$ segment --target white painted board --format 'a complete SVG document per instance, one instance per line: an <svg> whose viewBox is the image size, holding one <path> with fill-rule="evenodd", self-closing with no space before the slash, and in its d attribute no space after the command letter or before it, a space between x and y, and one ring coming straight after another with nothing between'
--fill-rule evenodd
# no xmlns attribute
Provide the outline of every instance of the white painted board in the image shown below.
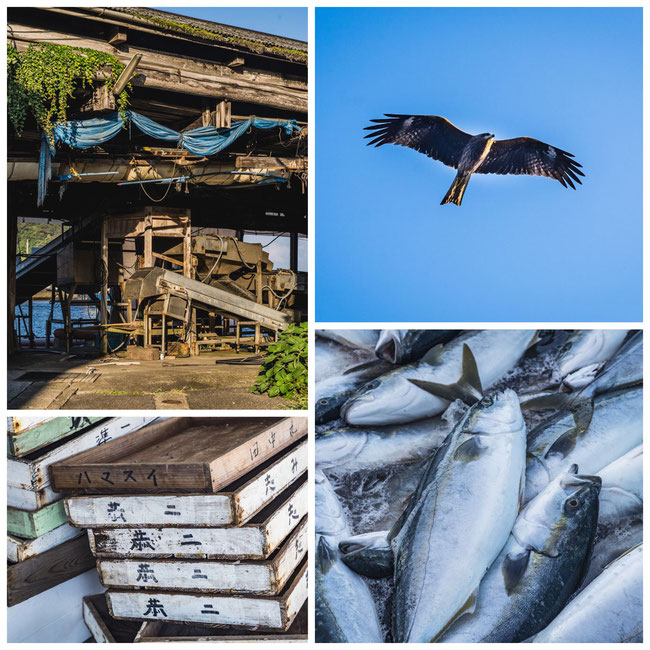
<svg viewBox="0 0 650 650"><path fill-rule="evenodd" d="M75 438L64 442L52 450L42 455L35 452L37 458L31 460L27 458L8 458L7 471L7 478L8 484L36 491L49 487L50 483L48 468L52 464L70 457L76 454L101 445L139 429L157 419L150 417L117 417L101 423Z"/></svg>
<svg viewBox="0 0 650 650"><path fill-rule="evenodd" d="M84 531L77 528L73 527L66 523L34 539L21 539L7 534L7 559L11 562L20 562L51 549L69 540L83 535Z"/></svg>
<svg viewBox="0 0 650 650"><path fill-rule="evenodd" d="M12 643L80 643L89 638L89 632L83 620L82 599L85 595L95 594L103 591L96 571L93 569L7 609L7 642Z"/></svg>
<svg viewBox="0 0 650 650"><path fill-rule="evenodd" d="M53 491L49 486L41 490L37 491L20 487L13 485L7 485L7 505L16 508L27 511L32 512L63 498L62 494Z"/></svg>
<svg viewBox="0 0 650 650"><path fill-rule="evenodd" d="M229 524L232 519L231 501L228 495L214 494L172 495L139 495L82 496L66 498L65 506L68 519L75 527L90 528L149 526L218 526Z"/></svg>
<svg viewBox="0 0 650 650"><path fill-rule="evenodd" d="M97 557L112 558L120 557L127 558L217 558L222 559L236 557L240 558L261 559L268 557L298 525L308 510L307 483L303 483L294 493L279 506L267 520L259 523L249 523L241 527L223 528L151 528L147 527L88 529L90 549Z"/></svg>
<svg viewBox="0 0 650 650"><path fill-rule="evenodd" d="M287 539L272 558L262 561L158 560L98 560L98 569L103 586L124 589L134 588L139 589L203 592L218 592L275 595L279 593L306 553L307 547L307 518L305 517L299 527Z"/></svg>
<svg viewBox="0 0 650 650"><path fill-rule="evenodd" d="M199 623L215 625L225 625L243 628L259 628L281 630L287 629L291 621L285 614L285 602L296 591L306 594L307 574L304 570L302 574L288 589L282 597L271 597L204 595L160 592L134 592L108 590L107 595L109 609L114 617L138 620L163 620L172 622Z"/></svg>

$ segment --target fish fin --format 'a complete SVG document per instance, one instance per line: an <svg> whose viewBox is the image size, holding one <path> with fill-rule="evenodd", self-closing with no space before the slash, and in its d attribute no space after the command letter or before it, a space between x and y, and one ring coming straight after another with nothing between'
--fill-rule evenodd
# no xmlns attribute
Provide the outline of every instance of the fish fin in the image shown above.
<svg viewBox="0 0 650 650"><path fill-rule="evenodd" d="M477 587L470 595L467 600L463 605L452 617L431 642L437 642L459 618L466 614L471 614L475 612L478 601L479 591L479 587Z"/></svg>
<svg viewBox="0 0 650 650"><path fill-rule="evenodd" d="M421 358L420 363L425 363L429 365L434 366L442 365L443 362L442 357L443 344L438 344L432 348Z"/></svg>
<svg viewBox="0 0 650 650"><path fill-rule="evenodd" d="M412 509L411 506L411 502L410 500L406 507L400 516L396 521L388 533L386 537L389 543L398 536L398 535L405 523Z"/></svg>
<svg viewBox="0 0 650 650"><path fill-rule="evenodd" d="M553 394L539 395L535 396L529 399L523 399L520 404L521 408L524 410L540 410L549 409L570 410L572 403L572 395L565 393L551 393Z"/></svg>
<svg viewBox="0 0 650 650"><path fill-rule="evenodd" d="M372 360L352 367L344 371L342 375L347 375L363 371L374 368L382 364L386 364L386 361L382 359L374 359Z"/></svg>
<svg viewBox="0 0 650 650"><path fill-rule="evenodd" d="M557 409L571 412L577 429L582 433L587 429L593 416L594 405L592 399L585 397L581 399L577 399L575 394L561 393L553 393L553 394L537 396L530 399L522 401L520 405L523 410L532 410Z"/></svg>
<svg viewBox="0 0 650 650"><path fill-rule="evenodd" d="M321 574L326 574L338 560L338 550L328 542L322 535L318 542L316 556L317 556L316 563Z"/></svg>
<svg viewBox="0 0 650 650"><path fill-rule="evenodd" d="M508 553L504 559L502 566L502 571L506 592L510 596L521 579L528 565L530 554L530 549L521 547L521 550L516 552L512 551Z"/></svg>
<svg viewBox="0 0 650 650"><path fill-rule="evenodd" d="M471 462L480 458L487 448L482 442L479 435L476 434L461 444L454 452L453 459L467 462Z"/></svg>
<svg viewBox="0 0 650 650"><path fill-rule="evenodd" d="M539 330L535 330L533 335L527 346L527 349L530 349L540 341L540 335Z"/></svg>
<svg viewBox="0 0 650 650"><path fill-rule="evenodd" d="M578 429L574 427L557 438L546 452L545 457L552 455L558 455L563 458L567 456L570 452L574 450L580 433Z"/></svg>
<svg viewBox="0 0 650 650"><path fill-rule="evenodd" d="M483 391L476 361L470 347L464 343L463 348L462 370L461 375L457 382L447 385L434 382L430 382L416 379L409 379L410 382L423 390L438 397L452 402L459 398L468 405L476 404L483 396Z"/></svg>

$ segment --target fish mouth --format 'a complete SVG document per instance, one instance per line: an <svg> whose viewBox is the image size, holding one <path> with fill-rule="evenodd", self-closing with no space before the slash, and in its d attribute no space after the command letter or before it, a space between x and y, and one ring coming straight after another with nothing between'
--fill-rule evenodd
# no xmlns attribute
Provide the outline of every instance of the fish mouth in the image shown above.
<svg viewBox="0 0 650 650"><path fill-rule="evenodd" d="M578 474L578 467L575 463L562 477L560 481L561 486L565 491L569 491L578 489L595 487L600 491L602 484L602 480L600 476L582 474Z"/></svg>
<svg viewBox="0 0 650 650"><path fill-rule="evenodd" d="M396 364L399 357L401 357L401 352L398 340L395 336L388 336L385 340L380 342L375 350L376 356L389 362L392 364Z"/></svg>

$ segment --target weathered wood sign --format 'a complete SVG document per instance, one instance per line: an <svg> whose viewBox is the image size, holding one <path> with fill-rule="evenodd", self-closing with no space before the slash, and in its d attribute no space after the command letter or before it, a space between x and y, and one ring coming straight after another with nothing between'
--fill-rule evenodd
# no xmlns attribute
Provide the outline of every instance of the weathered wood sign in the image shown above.
<svg viewBox="0 0 650 650"><path fill-rule="evenodd" d="M51 465L85 450L101 447L142 427L155 419L150 417L139 417L125 418L119 417L108 420L75 435L69 439L54 445L29 454L23 458L9 458L7 466L7 481L9 485L35 491L39 491L50 486L50 477L47 470Z"/></svg>
<svg viewBox="0 0 650 650"><path fill-rule="evenodd" d="M286 632L269 632L263 633L236 629L222 629L197 625L168 623L161 621L144 622L135 638L135 643L158 642L256 642L260 641L269 642L305 642L308 638L308 607L306 601L289 628Z"/></svg>
<svg viewBox="0 0 650 650"><path fill-rule="evenodd" d="M100 422L106 418L97 417L73 416L75 417L51 417L47 418L35 417L17 417L9 418L8 443L8 455L16 457L21 457L58 441L69 437Z"/></svg>
<svg viewBox="0 0 650 650"><path fill-rule="evenodd" d="M99 558L187 558L226 559L230 558L251 559L266 559L297 526L308 511L307 485L304 476L243 526L224 528L200 527L193 528L179 527L142 527L89 529L88 533L91 549Z"/></svg>
<svg viewBox="0 0 650 650"><path fill-rule="evenodd" d="M107 587L178 591L234 593L267 595L278 595L307 552L307 518L305 517L297 528L266 561L235 561L141 560L101 560L96 563L102 584Z"/></svg>
<svg viewBox="0 0 650 650"><path fill-rule="evenodd" d="M161 620L184 623L191 622L212 625L224 625L242 628L256 628L280 630L287 630L305 601L307 596L307 564L305 558L281 594L277 596L266 597L256 596L228 596L205 594L187 594L152 591L121 591L109 589L107 593L107 600L110 612L113 617L134 620Z"/></svg>
<svg viewBox="0 0 650 650"><path fill-rule="evenodd" d="M65 523L34 539L23 539L9 535L7 537L7 558L9 562L21 562L29 558L49 550L69 540L83 535L84 531Z"/></svg>
<svg viewBox="0 0 650 650"><path fill-rule="evenodd" d="M122 439L76 455L52 466L50 470L52 485L56 491L96 493L188 491L216 492L236 480L297 440L307 434L307 418L282 418L171 418L144 428Z"/></svg>
<svg viewBox="0 0 650 650"><path fill-rule="evenodd" d="M278 460L271 459L226 488L222 493L214 494L164 495L86 496L67 497L65 506L68 519L72 525L87 528L147 526L204 526L209 527L241 525L248 521L285 489L304 474L307 468L307 441L295 442Z"/></svg>
<svg viewBox="0 0 650 650"><path fill-rule="evenodd" d="M23 538L33 539L45 534L67 522L63 501L60 500L33 512L24 511L9 507L7 509L7 532L12 535Z"/></svg>
<svg viewBox="0 0 650 650"><path fill-rule="evenodd" d="M40 554L8 567L7 572L7 590L8 606L13 606L74 577L83 573L93 567L95 562L85 537L78 537Z"/></svg>
<svg viewBox="0 0 650 650"><path fill-rule="evenodd" d="M62 494L53 491L50 486L37 491L13 485L7 485L7 505L13 507L23 510L30 511L34 511L63 498Z"/></svg>

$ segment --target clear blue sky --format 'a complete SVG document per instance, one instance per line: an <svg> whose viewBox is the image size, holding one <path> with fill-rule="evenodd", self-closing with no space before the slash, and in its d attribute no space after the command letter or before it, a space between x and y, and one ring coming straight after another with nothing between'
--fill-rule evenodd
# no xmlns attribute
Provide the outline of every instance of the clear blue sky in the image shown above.
<svg viewBox="0 0 650 650"><path fill-rule="evenodd" d="M443 9L374 9L316 8L316 320L326 321L641 321L642 315L642 9ZM384 113L443 115L469 133L493 132L498 139L531 136L575 154L587 176L575 192L545 177L473 175L461 207L439 205L456 171L408 148L386 145L379 148L365 147L363 127Z"/></svg>
<svg viewBox="0 0 650 650"><path fill-rule="evenodd" d="M187 16L244 28L299 40L307 41L308 34L307 9L299 7L240 7L236 8L204 7L193 7L154 7L160 10Z"/></svg>

